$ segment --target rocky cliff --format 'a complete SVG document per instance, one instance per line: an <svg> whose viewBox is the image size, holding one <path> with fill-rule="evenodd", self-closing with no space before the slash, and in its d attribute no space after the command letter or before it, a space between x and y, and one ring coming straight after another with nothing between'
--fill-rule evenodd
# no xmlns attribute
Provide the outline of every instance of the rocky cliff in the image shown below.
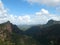
<svg viewBox="0 0 60 45"><path fill-rule="evenodd" d="M36 42L36 40L31 37L24 34L22 30L21 30L15 25L14 25L8 21L7 22L0 24L0 45L38 45L40 43Z"/></svg>

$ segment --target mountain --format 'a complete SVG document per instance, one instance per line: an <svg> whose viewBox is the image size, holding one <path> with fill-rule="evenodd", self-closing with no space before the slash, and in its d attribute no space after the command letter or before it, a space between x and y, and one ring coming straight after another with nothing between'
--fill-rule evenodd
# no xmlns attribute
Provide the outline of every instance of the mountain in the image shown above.
<svg viewBox="0 0 60 45"><path fill-rule="evenodd" d="M40 26L32 26L32 27L25 31L25 35L26 34L30 36L33 36L38 34L41 30Z"/></svg>
<svg viewBox="0 0 60 45"><path fill-rule="evenodd" d="M7 21L7 22L0 24L0 31L5 30L6 30L10 33L14 32L22 34L20 33L23 33L23 31L19 29L16 25L14 25L11 23L9 22L11 21Z"/></svg>
<svg viewBox="0 0 60 45"><path fill-rule="evenodd" d="M32 27L25 31L25 34L31 36L39 42L40 44L45 45L60 45L60 21L50 20L49 20L47 24L41 25L32 26Z"/></svg>
<svg viewBox="0 0 60 45"><path fill-rule="evenodd" d="M56 45L60 45L60 24L55 24L50 26L46 28L44 28L42 29L42 33L41 31L40 34L37 39L38 39L39 42L43 44L49 45L49 44L53 45L52 44Z"/></svg>
<svg viewBox="0 0 60 45"><path fill-rule="evenodd" d="M13 24L9 22L11 21L4 22L6 23L4 23L0 24L0 45L60 45L60 21L50 20L49 20L47 24L41 25L34 25L30 27L25 31L24 31L20 29L22 27L18 28L19 27ZM26 27L28 27L27 25Z"/></svg>
<svg viewBox="0 0 60 45"><path fill-rule="evenodd" d="M46 26L50 26L56 24L60 24L60 21L52 20L52 19L48 21L46 25Z"/></svg>
<svg viewBox="0 0 60 45"><path fill-rule="evenodd" d="M30 36L25 35L24 32L15 25L11 23L9 22L11 21L7 21L7 22L0 24L0 45L38 45L39 43L34 39Z"/></svg>
<svg viewBox="0 0 60 45"><path fill-rule="evenodd" d="M32 25L17 25L18 28L24 31L28 30Z"/></svg>
<svg viewBox="0 0 60 45"><path fill-rule="evenodd" d="M11 34L12 30L12 25L9 21L1 24L0 25L0 33L2 30L6 30L10 32Z"/></svg>
<svg viewBox="0 0 60 45"><path fill-rule="evenodd" d="M16 42L12 39L14 38L18 36L18 33L19 34L23 33L22 30L20 30L17 26L12 24L12 23L9 22L11 21L7 21L7 22L0 24L0 41L1 45L9 45L7 44L3 44L8 42L10 45L14 45L10 43L14 42L14 43ZM16 40L18 38L14 39ZM2 42L4 43L1 43ZM17 36L16 36L16 35L17 35Z"/></svg>

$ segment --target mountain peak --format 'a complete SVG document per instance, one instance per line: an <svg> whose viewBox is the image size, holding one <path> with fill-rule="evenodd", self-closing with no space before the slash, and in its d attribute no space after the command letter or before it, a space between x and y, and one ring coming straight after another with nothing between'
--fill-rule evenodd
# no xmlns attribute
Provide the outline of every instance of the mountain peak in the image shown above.
<svg viewBox="0 0 60 45"><path fill-rule="evenodd" d="M10 23L10 21L7 21L7 23Z"/></svg>
<svg viewBox="0 0 60 45"><path fill-rule="evenodd" d="M0 24L0 28L1 28L0 30L6 30L11 33L12 31L12 26L13 24L9 22L11 21L7 21L7 22ZM3 27L4 28L2 28L2 27Z"/></svg>
<svg viewBox="0 0 60 45"><path fill-rule="evenodd" d="M12 22L8 21L3 24L12 24L10 23Z"/></svg>
<svg viewBox="0 0 60 45"><path fill-rule="evenodd" d="M56 24L60 24L60 21L52 20L53 19L49 20L45 26L50 26Z"/></svg>
<svg viewBox="0 0 60 45"><path fill-rule="evenodd" d="M52 24L54 21L55 23L55 21L51 19L51 20L48 21L47 24Z"/></svg>

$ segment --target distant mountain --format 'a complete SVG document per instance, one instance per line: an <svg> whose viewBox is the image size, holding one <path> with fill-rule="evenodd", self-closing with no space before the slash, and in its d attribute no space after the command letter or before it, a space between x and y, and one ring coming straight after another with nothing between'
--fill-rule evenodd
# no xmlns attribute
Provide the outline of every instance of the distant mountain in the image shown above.
<svg viewBox="0 0 60 45"><path fill-rule="evenodd" d="M25 31L31 27L33 25L17 25L18 28L24 31Z"/></svg>

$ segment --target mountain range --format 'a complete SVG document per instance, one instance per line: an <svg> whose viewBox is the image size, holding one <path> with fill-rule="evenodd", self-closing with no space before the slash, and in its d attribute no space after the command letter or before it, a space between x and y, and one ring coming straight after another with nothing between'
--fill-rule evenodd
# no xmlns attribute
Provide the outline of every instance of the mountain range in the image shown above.
<svg viewBox="0 0 60 45"><path fill-rule="evenodd" d="M50 20L46 23L48 24L40 25L29 25L31 26L28 25L24 26L26 25L20 26L21 25L18 26L11 23L9 22L11 21L8 21L4 23L0 24L0 45L60 45L60 21ZM25 29L24 31L22 30ZM26 27L28 28L25 28Z"/></svg>

